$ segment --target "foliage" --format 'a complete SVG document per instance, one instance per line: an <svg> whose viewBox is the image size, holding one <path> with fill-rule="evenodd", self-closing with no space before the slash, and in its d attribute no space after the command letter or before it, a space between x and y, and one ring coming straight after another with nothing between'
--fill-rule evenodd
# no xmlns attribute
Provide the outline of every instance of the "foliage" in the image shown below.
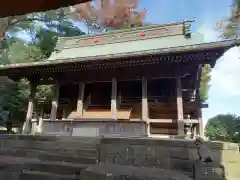
<svg viewBox="0 0 240 180"><path fill-rule="evenodd" d="M228 141L233 142L240 142L240 138L239 133L240 135L240 129L238 128L237 128L240 124L240 117L235 116L237 115L228 114L224 115L225 114L220 114L208 120L208 123L206 124L205 131L205 135L210 138L210 140Z"/></svg>
<svg viewBox="0 0 240 180"><path fill-rule="evenodd" d="M139 0L96 0L95 5L91 2L83 3L77 5L73 7L73 15L76 19L81 20L83 20L86 24L88 28L89 33L93 33L97 31L101 31L99 32L105 31L109 29L119 29L137 27L143 25L143 21L147 12L145 8L143 11L137 11L137 9L139 5Z"/></svg>
<svg viewBox="0 0 240 180"><path fill-rule="evenodd" d="M2 38L1 37L0 47L2 51L0 58L0 64L19 63L41 61L50 56L54 49L59 36L75 36L85 34L77 27L76 27L72 21L68 19L62 8L56 11L51 11L44 13L33 13L28 15L17 17L11 17L0 20L0 31ZM14 85L9 85L7 82L3 81L0 89L0 123L4 124L11 129L12 123L22 123L25 119L29 94L29 82L26 80L22 80ZM52 98L52 87L47 85L37 87L36 100L37 102L50 101ZM24 30L30 37L30 43L18 38L15 35L16 32L23 32Z"/></svg>
<svg viewBox="0 0 240 180"><path fill-rule="evenodd" d="M2 39L1 44L1 48L6 50L12 43L10 42L15 40L19 41L19 39L13 38L15 34L19 32L23 32L27 33L30 39L31 44L40 48L42 52L45 57L40 58L48 58L52 51L53 51L57 41L58 37L63 36L67 37L72 36L77 36L86 34L80 30L69 17L68 13L65 9L69 8L61 8L61 9L49 11L47 12L33 13L22 16L16 16L0 19L0 39Z"/></svg>
<svg viewBox="0 0 240 180"><path fill-rule="evenodd" d="M15 122L23 121L25 116L27 105L27 101L29 93L28 88L28 84L25 82L27 81L22 81L14 85L2 84L1 89L0 87L1 100L0 104L2 112L1 114L3 114L0 116L5 118L1 118L1 119L3 123L7 123L8 121Z"/></svg>
<svg viewBox="0 0 240 180"><path fill-rule="evenodd" d="M36 40L37 38L36 44L41 50L44 54L46 58L49 57L54 50L55 47L58 39L58 37L67 37L84 35L85 33L81 31L78 27L74 26L72 22L66 21L67 22L63 22L60 24L55 24L57 23L47 25L47 29L45 28L39 28L36 32ZM54 28L55 30L55 31L53 30Z"/></svg>
<svg viewBox="0 0 240 180"><path fill-rule="evenodd" d="M22 42L14 42L8 49L8 55L9 63L14 63L31 62L40 61L44 57L42 52L41 49L36 46L32 45L28 45Z"/></svg>
<svg viewBox="0 0 240 180"><path fill-rule="evenodd" d="M211 77L210 75L211 69L210 65L205 65L202 69L201 79L200 88L200 97L202 102L206 101L208 98L209 82Z"/></svg>
<svg viewBox="0 0 240 180"><path fill-rule="evenodd" d="M221 33L222 37L227 39L232 38L233 38L239 35L240 21L240 0L233 0L233 4L232 8L231 17L218 23L217 28Z"/></svg>

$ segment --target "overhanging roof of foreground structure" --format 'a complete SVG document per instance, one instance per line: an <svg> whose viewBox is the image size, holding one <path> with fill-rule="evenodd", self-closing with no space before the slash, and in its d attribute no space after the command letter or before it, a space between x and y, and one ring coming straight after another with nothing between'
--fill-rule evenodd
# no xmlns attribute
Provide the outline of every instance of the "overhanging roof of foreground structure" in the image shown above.
<svg viewBox="0 0 240 180"><path fill-rule="evenodd" d="M61 7L65 7L78 4L83 3L90 1L91 0L33 0L35 1L29 0L17 0L19 1L11 0L1 0L0 13L0 18L6 17L8 16L23 15L28 13L44 11L61 8Z"/></svg>
<svg viewBox="0 0 240 180"><path fill-rule="evenodd" d="M236 44L236 40L231 40L209 43L203 43L203 35L189 32L189 21L184 22L150 26L127 30L121 30L101 35L72 37L68 38L60 38L58 41L55 52L53 52L49 59L41 62L14 64L0 66L0 76L8 76L13 79L17 79L21 77L27 77L33 75L40 75L46 73L53 73L73 71L81 71L119 67L135 66L151 64L157 64L161 62L169 63L200 64L210 64L214 66L218 58L227 50Z"/></svg>

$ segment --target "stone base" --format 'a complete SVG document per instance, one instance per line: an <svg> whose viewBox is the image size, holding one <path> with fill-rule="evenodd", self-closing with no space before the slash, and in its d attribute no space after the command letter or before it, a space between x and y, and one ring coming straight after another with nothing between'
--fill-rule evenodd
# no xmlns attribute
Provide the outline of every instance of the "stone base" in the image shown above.
<svg viewBox="0 0 240 180"><path fill-rule="evenodd" d="M146 123L143 121L122 121L110 120L92 119L89 119L85 120L54 120L56 121L48 120L44 120L42 127L42 131L41 133L45 135L53 135L74 136L97 137L140 137L147 136L146 127Z"/></svg>

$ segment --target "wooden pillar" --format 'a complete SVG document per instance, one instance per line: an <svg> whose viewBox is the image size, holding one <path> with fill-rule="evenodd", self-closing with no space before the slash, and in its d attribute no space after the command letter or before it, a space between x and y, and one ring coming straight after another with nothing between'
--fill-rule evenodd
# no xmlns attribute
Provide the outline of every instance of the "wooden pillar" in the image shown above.
<svg viewBox="0 0 240 180"><path fill-rule="evenodd" d="M66 111L63 107L62 112L62 119L65 119L66 117Z"/></svg>
<svg viewBox="0 0 240 180"><path fill-rule="evenodd" d="M147 121L148 119L148 106L147 91L147 78L143 77L142 80L142 119L143 121Z"/></svg>
<svg viewBox="0 0 240 180"><path fill-rule="evenodd" d="M116 78L112 78L112 88L111 103L111 108L112 118L117 120L117 82Z"/></svg>
<svg viewBox="0 0 240 180"><path fill-rule="evenodd" d="M32 82L30 82L30 94L29 99L27 112L26 116L26 120L24 124L22 132L24 133L22 134L26 134L30 132L31 124L32 117L34 108L34 101L36 92L37 84Z"/></svg>
<svg viewBox="0 0 240 180"><path fill-rule="evenodd" d="M198 122L196 129L197 127L196 132L197 130L197 135L201 137L204 137L204 131L203 122L202 115L201 102L200 93L200 89L199 87L196 91L196 102L198 106L197 112L199 123Z"/></svg>
<svg viewBox="0 0 240 180"><path fill-rule="evenodd" d="M193 131L192 129L193 133L192 137L194 140L197 136L197 127L199 126L195 125L193 127Z"/></svg>
<svg viewBox="0 0 240 180"><path fill-rule="evenodd" d="M198 118L199 122L197 126L197 133L200 137L204 137L204 127L203 123L202 114L201 107L199 107L198 114Z"/></svg>
<svg viewBox="0 0 240 180"><path fill-rule="evenodd" d="M56 120L58 106L59 94L59 90L60 86L58 82L57 81L54 85L54 93L52 101L51 115L50 118L52 120Z"/></svg>
<svg viewBox="0 0 240 180"><path fill-rule="evenodd" d="M84 94L85 84L83 83L79 83L78 95L77 106L77 111L82 117L83 113L83 106Z"/></svg>
<svg viewBox="0 0 240 180"><path fill-rule="evenodd" d="M43 118L44 110L42 106L41 108L40 115L38 127L38 133L42 133L43 125Z"/></svg>
<svg viewBox="0 0 240 180"><path fill-rule="evenodd" d="M146 132L149 137L150 134L150 123L148 121L148 105L147 90L147 79L148 78L144 77L142 79L142 120L146 122Z"/></svg>
<svg viewBox="0 0 240 180"><path fill-rule="evenodd" d="M178 125L178 135L180 136L184 136L184 119L183 106L182 91L182 84L181 79L180 77L176 79L176 84L177 100L177 109Z"/></svg>

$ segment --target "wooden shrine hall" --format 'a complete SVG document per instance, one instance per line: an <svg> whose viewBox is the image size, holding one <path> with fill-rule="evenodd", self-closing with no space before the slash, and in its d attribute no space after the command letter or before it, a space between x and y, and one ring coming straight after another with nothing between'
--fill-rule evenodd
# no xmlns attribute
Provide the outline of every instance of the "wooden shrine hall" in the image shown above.
<svg viewBox="0 0 240 180"><path fill-rule="evenodd" d="M36 133L81 136L116 136L185 137L192 138L197 135L203 135L203 129L201 113L200 84L203 65L208 64L214 67L217 59L227 50L234 45L235 41L231 40L209 43L203 43L204 35L189 32L191 22L186 21L162 25L147 26L134 29L121 30L107 33L101 35L60 38L54 51L48 59L42 62L2 65L0 69L0 76L5 76L17 82L20 78L27 78L31 83L31 91L25 124L23 129L23 133ZM34 101L37 85L54 85L54 96L51 104L42 104ZM33 112L38 115L33 119Z"/></svg>

